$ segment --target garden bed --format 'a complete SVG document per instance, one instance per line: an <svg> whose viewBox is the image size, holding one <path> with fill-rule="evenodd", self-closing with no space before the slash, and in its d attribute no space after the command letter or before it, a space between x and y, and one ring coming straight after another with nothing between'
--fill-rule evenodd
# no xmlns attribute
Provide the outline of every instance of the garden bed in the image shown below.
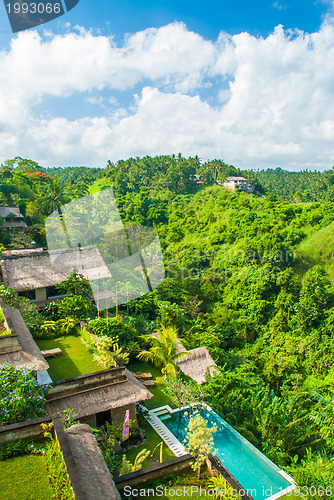
<svg viewBox="0 0 334 500"><path fill-rule="evenodd" d="M53 382L88 374L103 370L103 367L94 360L92 355L83 342L80 336L63 336L55 339L35 340L42 351L51 349L60 348L63 354L54 358L48 358L47 361L50 367L48 371Z"/></svg>
<svg viewBox="0 0 334 500"><path fill-rule="evenodd" d="M151 373L155 385L149 388L150 392L155 396L150 400L145 401L145 406L149 409L155 408L164 405L168 404L172 407L175 407L168 397L162 392L163 383L163 377L160 370L152 364L140 361L133 362L128 367L131 372ZM152 451L162 440L149 423L144 419L139 419L139 427L145 432L146 438L145 442L137 446L134 446L125 451L127 460L134 464L135 459L139 452L145 449ZM157 462L160 458L160 447L154 451L154 457L151 457L143 462L143 467L147 467ZM163 461L169 460L176 457L163 441Z"/></svg>
<svg viewBox="0 0 334 500"><path fill-rule="evenodd" d="M147 421L143 421L145 422L140 423L140 428L145 432L146 438L145 442L137 446L134 446L125 451L126 457L133 464L138 453L144 449L150 450L152 452L154 449L162 440L152 427ZM153 458L156 457L159 461L160 457L160 447L154 451L154 457L148 459L143 462L143 467L147 467L158 462ZM169 460L172 458L176 458L172 452L164 442L163 444L163 461Z"/></svg>
<svg viewBox="0 0 334 500"><path fill-rule="evenodd" d="M12 500L16 499L23 500L53 500L53 494L48 476L45 460L43 456L27 455L4 460L0 462L0 492L1 500Z"/></svg>

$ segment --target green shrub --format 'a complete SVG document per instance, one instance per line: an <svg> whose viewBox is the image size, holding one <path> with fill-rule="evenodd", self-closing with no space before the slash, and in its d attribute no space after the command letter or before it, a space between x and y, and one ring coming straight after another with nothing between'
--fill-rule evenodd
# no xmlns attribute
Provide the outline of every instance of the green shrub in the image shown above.
<svg viewBox="0 0 334 500"><path fill-rule="evenodd" d="M12 365L6 363L0 366L0 425L7 425L47 415L44 406L46 401L45 396L48 386L41 386L37 381L35 377L35 371L30 369L25 368L17 369Z"/></svg>
<svg viewBox="0 0 334 500"><path fill-rule="evenodd" d="M17 293L12 289L10 288L6 288L4 284L0 284L0 295L4 302L6 304L12 307L17 307L18 297Z"/></svg>
<svg viewBox="0 0 334 500"><path fill-rule="evenodd" d="M60 319L56 321L49 320L42 323L38 331L34 333L34 338L45 339L50 339L60 337L60 336L71 335L75 332L76 324L75 320L71 318L66 318L64 319Z"/></svg>
<svg viewBox="0 0 334 500"><path fill-rule="evenodd" d="M92 295L91 288L89 282L83 275L79 273L77 269L71 273L67 279L61 282L55 284L56 288L60 294L72 296L80 296L87 299Z"/></svg>
<svg viewBox="0 0 334 500"><path fill-rule="evenodd" d="M120 348L118 344L118 337L111 338L105 335L96 335L88 332L82 327L79 332L81 336L84 341L94 354L95 360L99 363L106 369L111 368L115 366L115 357L122 363L126 364L129 360L129 355Z"/></svg>
<svg viewBox="0 0 334 500"><path fill-rule="evenodd" d="M54 493L55 493L54 498L62 500L76 500L72 489L63 458L63 455L60 449L58 442L52 437L50 432L46 432L45 434L50 440L46 447L45 457L47 466L48 474Z"/></svg>
<svg viewBox="0 0 334 500"><path fill-rule="evenodd" d="M58 308L59 316L63 318L70 318L78 320L87 318L91 311L91 306L88 302L87 299L79 295L77 296L65 297L59 304Z"/></svg>
<svg viewBox="0 0 334 500"><path fill-rule="evenodd" d="M58 321L56 320L60 319L59 312L59 307L57 303L55 302L51 302L47 304L46 304L42 311L41 312L42 317L46 319L47 320Z"/></svg>
<svg viewBox="0 0 334 500"><path fill-rule="evenodd" d="M89 321L88 326L91 331L97 335L106 335L109 337L113 338L117 336L119 345L125 347L129 350L138 350L138 345L136 341L137 332L133 325L134 321L130 318L119 315L118 317L102 318Z"/></svg>
<svg viewBox="0 0 334 500"><path fill-rule="evenodd" d="M41 316L36 305L30 302L29 298L23 297L19 297L17 306L20 311L25 322L27 326L33 335L37 333L43 321Z"/></svg>
<svg viewBox="0 0 334 500"><path fill-rule="evenodd" d="M0 461L9 458L16 456L27 454L34 454L41 453L44 449L44 442L37 442L26 439L20 439L22 440L13 441L6 443L0 444Z"/></svg>

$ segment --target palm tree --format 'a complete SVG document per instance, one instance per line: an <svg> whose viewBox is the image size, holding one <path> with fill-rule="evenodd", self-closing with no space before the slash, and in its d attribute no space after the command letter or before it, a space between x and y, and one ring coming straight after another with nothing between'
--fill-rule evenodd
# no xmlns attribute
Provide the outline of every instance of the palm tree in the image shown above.
<svg viewBox="0 0 334 500"><path fill-rule="evenodd" d="M66 193L61 185L59 180L57 176L52 178L47 190L46 194L41 198L42 207L49 213L50 213L56 210L60 211L61 206L66 202Z"/></svg>
<svg viewBox="0 0 334 500"><path fill-rule="evenodd" d="M162 372L164 375L164 380L168 374L176 378L177 373L176 366L176 362L189 355L194 356L187 351L178 351L179 340L177 335L177 331L172 327L167 327L153 335L145 335L141 337L151 346L149 350L143 351L138 354L137 358L152 362L158 366L162 366Z"/></svg>
<svg viewBox="0 0 334 500"><path fill-rule="evenodd" d="M42 207L47 213L58 211L67 244L71 248L71 244L61 208L67 201L67 194L66 190L62 187L60 182L58 176L54 176L48 186L46 194L40 199Z"/></svg>

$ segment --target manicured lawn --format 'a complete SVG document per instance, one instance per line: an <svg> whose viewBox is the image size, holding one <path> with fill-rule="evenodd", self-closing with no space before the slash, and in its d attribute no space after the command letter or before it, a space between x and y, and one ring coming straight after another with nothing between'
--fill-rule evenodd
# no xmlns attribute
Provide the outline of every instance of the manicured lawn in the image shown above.
<svg viewBox="0 0 334 500"><path fill-rule="evenodd" d="M103 367L96 362L93 358L93 355L89 352L79 336L66 336L55 339L38 340L37 343L41 350L46 350L55 348L59 348L63 351L60 356L53 358L47 358L47 361L50 367L48 371L52 380L57 381L82 375L86 375L95 372L103 370Z"/></svg>
<svg viewBox="0 0 334 500"><path fill-rule="evenodd" d="M129 370L133 372L151 373L153 378L152 379L155 383L155 387L148 387L149 391L155 396L153 398L144 402L145 406L149 409L156 408L167 404L173 408L177 408L166 395L161 390L164 384L163 377L159 369L153 365L146 362L141 361L137 361L128 365Z"/></svg>
<svg viewBox="0 0 334 500"><path fill-rule="evenodd" d="M27 456L11 458L0 462L0 496L1 500L53 500L53 495L47 473L44 456L27 455Z"/></svg>

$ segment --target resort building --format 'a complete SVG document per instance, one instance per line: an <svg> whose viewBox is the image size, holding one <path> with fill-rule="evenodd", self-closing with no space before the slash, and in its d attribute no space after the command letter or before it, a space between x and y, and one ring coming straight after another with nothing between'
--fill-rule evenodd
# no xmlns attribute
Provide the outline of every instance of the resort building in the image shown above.
<svg viewBox="0 0 334 500"><path fill-rule="evenodd" d="M183 373L191 378L200 385L206 382L206 374L213 376L215 367L217 366L213 359L209 353L207 347L203 346L188 351L189 355L185 357L181 360L176 361L176 364L180 369ZM179 351L184 351L186 350L183 345L179 342Z"/></svg>
<svg viewBox="0 0 334 500"><path fill-rule="evenodd" d="M7 231L12 232L24 232L27 228L27 224L24 222L23 217L18 208L14 206L0 206L0 215L3 220L2 228Z"/></svg>
<svg viewBox="0 0 334 500"><path fill-rule="evenodd" d="M129 410L131 420L136 421L135 403L142 402L153 397L152 393L129 371L122 365L117 367L68 379L52 382L48 372L49 366L24 321L20 311L7 305L0 298L0 304L4 317L0 339L0 365L6 363L12 364L17 368L25 367L36 370L37 380L42 384L51 384L47 394L46 410L50 416L62 410L73 409L83 423L87 423L93 427L102 425L105 421L123 423L126 410ZM87 357L91 355L87 349ZM2 335L7 331L9 335ZM61 355L58 362L61 363Z"/></svg>
<svg viewBox="0 0 334 500"><path fill-rule="evenodd" d="M153 397L152 393L128 370L123 366L117 366L117 367L57 382L53 382L47 393L47 398L46 409L49 415L53 415L58 412L69 409L73 409L82 423L86 423L93 427L100 427L105 421L116 423L123 424L125 416L126 410L129 410L130 419L136 423L136 418L135 403L143 402Z"/></svg>
<svg viewBox="0 0 334 500"><path fill-rule="evenodd" d="M39 306L44 306L46 302L55 300L61 298L54 285L66 279L73 270L77 269L87 280L92 281L111 277L111 274L96 246L92 246L79 249L46 250L42 248L11 250L4 251L0 258L0 279L7 287L12 288L20 295L28 298L34 303Z"/></svg>
<svg viewBox="0 0 334 500"><path fill-rule="evenodd" d="M227 178L225 182L219 184L226 188L229 192L243 191L247 193L252 193L253 191L253 187L251 186L246 178L242 177L240 177L232 176Z"/></svg>

